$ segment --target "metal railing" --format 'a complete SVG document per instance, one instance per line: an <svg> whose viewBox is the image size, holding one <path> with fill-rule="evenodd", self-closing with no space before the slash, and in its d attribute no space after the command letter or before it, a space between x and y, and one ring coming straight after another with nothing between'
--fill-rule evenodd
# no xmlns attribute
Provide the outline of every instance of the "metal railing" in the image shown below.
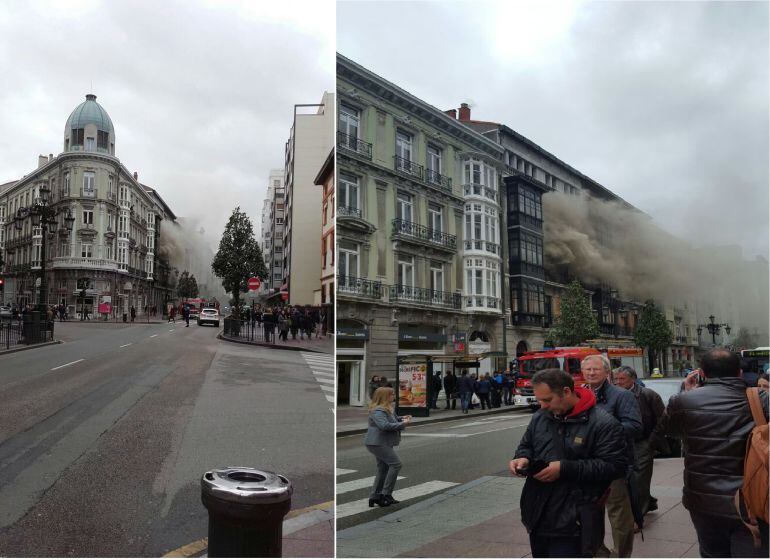
<svg viewBox="0 0 770 560"><path fill-rule="evenodd" d="M398 171L423 179L423 166L411 161L396 155L394 156L395 168Z"/></svg>
<svg viewBox="0 0 770 560"><path fill-rule="evenodd" d="M370 160L372 159L372 144L339 131L337 132L338 144L339 147L349 150L361 155Z"/></svg>
<svg viewBox="0 0 770 560"><path fill-rule="evenodd" d="M489 252L500 256L500 245L496 243L480 239L466 239L464 242L464 247L466 251L475 250L481 250Z"/></svg>
<svg viewBox="0 0 770 560"><path fill-rule="evenodd" d="M374 281L363 278L359 278L351 276L337 275L337 292L340 294L348 294L379 299L382 295L382 286L381 282Z"/></svg>
<svg viewBox="0 0 770 560"><path fill-rule="evenodd" d="M441 291L418 287L403 285L392 285L390 288L390 300L396 302L408 302L460 309L461 307L461 297L459 293Z"/></svg>
<svg viewBox="0 0 770 560"><path fill-rule="evenodd" d="M466 307L475 308L484 308L492 310L500 310L500 298L483 295L467 295L465 298L465 303Z"/></svg>
<svg viewBox="0 0 770 560"><path fill-rule="evenodd" d="M347 206L338 206L337 211L337 217L350 217L361 218L362 214L361 209L355 207Z"/></svg>
<svg viewBox="0 0 770 560"><path fill-rule="evenodd" d="M261 342L276 343L277 323L264 323L255 321L241 320L231 317L225 317L223 320L223 335L226 337L239 339L252 342L256 341Z"/></svg>
<svg viewBox="0 0 770 560"><path fill-rule="evenodd" d="M27 345L53 341L54 327L53 321L43 320L34 321L32 317L25 317L20 319L15 319L7 318L0 319L0 348L10 349L12 347L20 345Z"/></svg>
<svg viewBox="0 0 770 560"><path fill-rule="evenodd" d="M422 240L453 249L455 249L457 244L456 236L418 224L397 218L392 221L392 236L401 235Z"/></svg>
<svg viewBox="0 0 770 560"><path fill-rule="evenodd" d="M464 185L464 193L466 196L473 195L482 196L493 201L497 202L497 191L494 190L479 184L474 183Z"/></svg>
<svg viewBox="0 0 770 560"><path fill-rule="evenodd" d="M451 182L451 178L446 176L442 175L436 171L431 169L426 169L426 181L430 183L451 191L452 186Z"/></svg>

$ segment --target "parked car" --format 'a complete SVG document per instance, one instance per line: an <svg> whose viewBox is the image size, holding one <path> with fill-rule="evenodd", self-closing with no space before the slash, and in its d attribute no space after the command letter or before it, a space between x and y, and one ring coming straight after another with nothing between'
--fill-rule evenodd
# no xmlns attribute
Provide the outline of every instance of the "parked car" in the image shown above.
<svg viewBox="0 0 770 560"><path fill-rule="evenodd" d="M660 395L666 407L671 396L678 394L682 389L683 379L679 378L646 378L642 380L645 387L654 391ZM668 447L668 452L660 450L656 456L661 458L670 457L682 457L681 441L677 438L665 436L665 441Z"/></svg>
<svg viewBox="0 0 770 560"><path fill-rule="evenodd" d="M200 313L197 319L197 324L200 326L204 324L210 323L214 325L215 327L219 327L220 321L219 312L214 308L204 308Z"/></svg>

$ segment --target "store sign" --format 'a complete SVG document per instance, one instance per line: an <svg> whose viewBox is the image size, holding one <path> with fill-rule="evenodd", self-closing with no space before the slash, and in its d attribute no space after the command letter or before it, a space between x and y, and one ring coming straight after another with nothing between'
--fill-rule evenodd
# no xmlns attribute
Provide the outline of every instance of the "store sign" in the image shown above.
<svg viewBox="0 0 770 560"><path fill-rule="evenodd" d="M369 340L369 333L368 329L364 328L352 328L338 327L336 330L336 335L337 339L356 340Z"/></svg>
<svg viewBox="0 0 770 560"><path fill-rule="evenodd" d="M447 341L447 335L439 333L416 331L403 331L399 333L399 341L435 342L446 343Z"/></svg>
<svg viewBox="0 0 770 560"><path fill-rule="evenodd" d="M427 407L427 363L400 363L399 368L398 376L399 382L398 407Z"/></svg>

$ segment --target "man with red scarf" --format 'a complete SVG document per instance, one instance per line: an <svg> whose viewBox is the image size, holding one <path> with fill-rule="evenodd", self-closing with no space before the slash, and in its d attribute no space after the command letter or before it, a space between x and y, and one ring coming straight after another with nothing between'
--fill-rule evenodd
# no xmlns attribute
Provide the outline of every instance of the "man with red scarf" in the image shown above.
<svg viewBox="0 0 770 560"><path fill-rule="evenodd" d="M624 436L621 424L610 414L596 407L596 399L591 389L575 387L572 376L559 369L548 369L537 373L532 380L533 391L541 407L533 416L509 466L514 475L527 477L521 496L522 521L528 530L533 557L592 557L601 543L604 520L602 504L611 482L623 475L627 467Z"/></svg>

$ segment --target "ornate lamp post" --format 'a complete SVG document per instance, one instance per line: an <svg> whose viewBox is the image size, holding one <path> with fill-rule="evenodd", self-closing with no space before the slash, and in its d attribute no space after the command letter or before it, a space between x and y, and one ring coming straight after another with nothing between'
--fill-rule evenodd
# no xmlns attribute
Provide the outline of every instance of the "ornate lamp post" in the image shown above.
<svg viewBox="0 0 770 560"><path fill-rule="evenodd" d="M72 231L75 219L69 209L55 209L48 206L48 196L51 190L44 184L39 187L39 196L31 206L21 208L15 213L14 224L17 231L22 231L25 219L30 218L34 229L41 228L40 263L41 272L40 289L38 307L41 312L45 312L46 302L46 244L48 236L53 237L59 226L59 215L65 215L62 226L68 233Z"/></svg>
<svg viewBox="0 0 770 560"><path fill-rule="evenodd" d="M706 324L698 325L697 329L697 333L699 340L702 332L705 327L712 336L712 345L716 347L716 336L720 334L720 330L723 326L728 337L731 331L731 328L728 323L722 324L715 323L715 315L709 315L710 322Z"/></svg>

